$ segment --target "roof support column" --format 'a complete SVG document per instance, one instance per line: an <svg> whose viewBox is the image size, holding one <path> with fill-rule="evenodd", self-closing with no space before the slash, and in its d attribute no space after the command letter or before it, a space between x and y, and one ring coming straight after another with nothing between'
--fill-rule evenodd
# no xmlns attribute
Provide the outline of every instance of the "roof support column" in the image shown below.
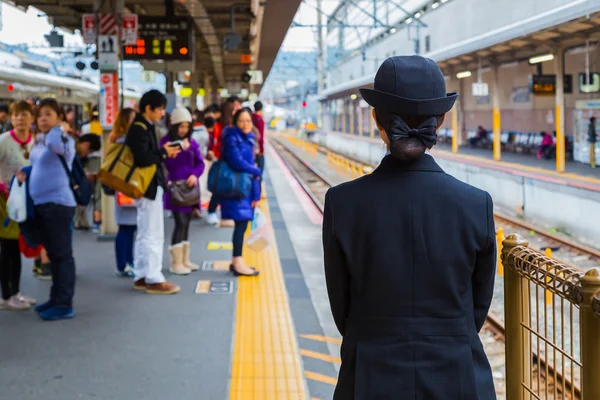
<svg viewBox="0 0 600 400"><path fill-rule="evenodd" d="M349 110L350 130L349 130L352 135L356 134L355 129L355 116L356 108L355 101L351 99L349 102Z"/></svg>
<svg viewBox="0 0 600 400"><path fill-rule="evenodd" d="M102 212L98 211L94 212L94 219L101 221L100 228L101 234L97 236L98 241L113 240L118 230L115 219L115 202L113 196L108 196L102 191L100 200ZM93 12L111 14L120 22L124 7L124 0L112 0L107 2L100 0L94 0ZM98 99L98 110L100 113L102 123L110 121L106 118L107 106L109 103L114 106L114 98L106 99L106 93L100 93ZM115 95L117 98L116 104L119 104L119 100L118 87L122 91L125 89L123 83L119 76L118 68L115 70L100 70L101 76L109 76L112 81L116 82L117 92ZM102 148L105 149L109 146L109 136L112 126L103 126L102 143ZM122 56L120 49L121 24L119 22L119 29L117 39L113 44L120 60ZM117 110L113 110L113 117L116 117L116 113L119 108L117 105ZM104 157L104 151L101 151L101 162ZM99 22L95 25L99 28ZM123 108L123 103L119 106ZM97 19L100 19L98 14Z"/></svg>
<svg viewBox="0 0 600 400"><path fill-rule="evenodd" d="M368 115L369 121L369 134L371 138L374 138L375 136L375 128L374 119L371 112L370 111ZM371 110L369 107L368 110Z"/></svg>
<svg viewBox="0 0 600 400"><path fill-rule="evenodd" d="M555 99L556 109L555 125L556 135L556 168L557 172L565 172L565 134L564 111L564 60L564 49L559 47L555 50L554 59L554 69L556 76L556 95Z"/></svg>
<svg viewBox="0 0 600 400"><path fill-rule="evenodd" d="M364 115L363 117L364 112L364 108L359 106L361 105L359 103L357 108L356 106L354 107L358 109L358 125L357 134L362 137L364 133L363 130L363 121Z"/></svg>
<svg viewBox="0 0 600 400"><path fill-rule="evenodd" d="M464 112L464 99L466 94L464 81L466 79L459 79L459 93L457 113L458 125L458 133L457 142L459 146L465 143L466 139L466 134Z"/></svg>
<svg viewBox="0 0 600 400"><path fill-rule="evenodd" d="M342 104L342 133L348 133L347 129L347 101L344 99L341 100Z"/></svg>
<svg viewBox="0 0 600 400"><path fill-rule="evenodd" d="M499 68L497 64L492 65L492 100L493 122L493 154L494 160L498 161L501 160L501 116L500 111L501 109L499 75Z"/></svg>
<svg viewBox="0 0 600 400"><path fill-rule="evenodd" d="M192 109L192 113L196 111L198 107L198 102L197 100L200 83L200 75L198 72L192 71L191 75L190 76L190 85L192 90L192 94L190 100L190 108Z"/></svg>

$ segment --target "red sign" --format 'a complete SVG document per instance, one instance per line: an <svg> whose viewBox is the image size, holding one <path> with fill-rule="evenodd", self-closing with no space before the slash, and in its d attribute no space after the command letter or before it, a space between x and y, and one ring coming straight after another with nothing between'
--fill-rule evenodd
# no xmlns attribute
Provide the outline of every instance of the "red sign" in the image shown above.
<svg viewBox="0 0 600 400"><path fill-rule="evenodd" d="M100 119L102 125L111 128L115 121L118 111L118 79L116 73L101 73L101 96Z"/></svg>
<svg viewBox="0 0 600 400"><path fill-rule="evenodd" d="M118 24L117 20L115 16L111 14L100 14L99 19L99 35L118 35Z"/></svg>
<svg viewBox="0 0 600 400"><path fill-rule="evenodd" d="M93 14L84 14L82 17L82 33L83 39L86 44L95 44L96 40L96 16Z"/></svg>
<svg viewBox="0 0 600 400"><path fill-rule="evenodd" d="M137 40L138 36L138 16L135 14L124 14L122 17L122 37L124 45L128 46L131 45L131 46L136 45Z"/></svg>

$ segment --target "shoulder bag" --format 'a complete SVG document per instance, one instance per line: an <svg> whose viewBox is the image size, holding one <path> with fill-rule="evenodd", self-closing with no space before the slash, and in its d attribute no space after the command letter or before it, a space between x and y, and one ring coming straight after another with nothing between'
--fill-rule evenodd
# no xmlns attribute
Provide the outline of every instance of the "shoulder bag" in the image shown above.
<svg viewBox="0 0 600 400"><path fill-rule="evenodd" d="M222 199L242 199L250 196L252 188L252 175L249 173L236 171L230 167L228 163L222 158L225 151L224 147L221 151L221 158L213 163L209 172L207 183L208 189L215 195ZM242 141L238 139L238 146Z"/></svg>

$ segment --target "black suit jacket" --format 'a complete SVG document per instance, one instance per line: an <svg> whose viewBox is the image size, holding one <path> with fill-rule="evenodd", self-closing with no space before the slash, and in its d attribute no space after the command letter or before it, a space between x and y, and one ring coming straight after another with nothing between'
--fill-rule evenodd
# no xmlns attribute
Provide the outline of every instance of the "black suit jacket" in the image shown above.
<svg viewBox="0 0 600 400"><path fill-rule="evenodd" d="M126 138L126 145L131 149L133 156L135 165L139 167L146 167L156 163L157 168L156 173L143 196L154 201L156 197L158 185L165 189L166 185L162 163L167 157L166 151L158 146L154 125L145 120L142 116L138 114L135 119L128 132Z"/></svg>
<svg viewBox="0 0 600 400"><path fill-rule="evenodd" d="M416 399L429 400L488 400L496 398L490 366L478 336L492 301L496 261L495 236L492 199L488 193L461 182L443 172L431 155L424 155L413 162L402 162L388 155L372 174L330 189L326 195L323 228L323 239L327 287L334 320L343 337L341 369L334 400Z"/></svg>

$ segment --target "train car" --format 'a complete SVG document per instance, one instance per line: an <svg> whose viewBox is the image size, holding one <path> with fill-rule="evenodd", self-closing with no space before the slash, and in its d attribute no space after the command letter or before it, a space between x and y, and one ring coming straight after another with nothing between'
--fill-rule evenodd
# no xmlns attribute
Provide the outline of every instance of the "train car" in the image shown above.
<svg viewBox="0 0 600 400"><path fill-rule="evenodd" d="M89 118L89 109L98 102L99 85L85 80L67 77L63 77L48 73L7 65L0 65L0 103L9 104L15 100L25 99L31 96L38 98L53 97L62 105L76 111L76 120L80 122ZM134 106L142 95L134 90L124 89L123 107L129 107Z"/></svg>

